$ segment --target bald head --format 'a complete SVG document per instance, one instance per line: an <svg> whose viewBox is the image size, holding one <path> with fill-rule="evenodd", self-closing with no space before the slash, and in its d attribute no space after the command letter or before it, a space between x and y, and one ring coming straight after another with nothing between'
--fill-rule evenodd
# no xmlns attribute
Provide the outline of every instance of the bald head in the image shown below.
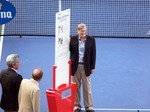
<svg viewBox="0 0 150 112"><path fill-rule="evenodd" d="M41 68L37 68L33 70L32 74L32 78L37 81L41 80L43 75L43 72Z"/></svg>

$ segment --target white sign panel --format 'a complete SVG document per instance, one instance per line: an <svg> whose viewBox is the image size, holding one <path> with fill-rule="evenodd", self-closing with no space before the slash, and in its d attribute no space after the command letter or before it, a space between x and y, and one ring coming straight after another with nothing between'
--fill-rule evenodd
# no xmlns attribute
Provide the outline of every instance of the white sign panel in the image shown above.
<svg viewBox="0 0 150 112"><path fill-rule="evenodd" d="M0 36L0 63L1 61L2 52L3 42L3 36ZM0 25L0 34L3 35L4 33L4 25Z"/></svg>
<svg viewBox="0 0 150 112"><path fill-rule="evenodd" d="M69 49L70 33L70 9L69 9L56 13L56 21L55 36L56 34L55 43L55 65L57 66L56 73L55 86L57 87L55 87L57 90L58 86L59 86L63 84L69 84L69 67L68 63L70 54Z"/></svg>

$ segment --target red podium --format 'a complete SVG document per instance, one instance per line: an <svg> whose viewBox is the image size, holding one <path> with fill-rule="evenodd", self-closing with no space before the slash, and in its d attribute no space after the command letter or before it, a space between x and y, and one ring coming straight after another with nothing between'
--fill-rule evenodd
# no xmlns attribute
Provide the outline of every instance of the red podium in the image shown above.
<svg viewBox="0 0 150 112"><path fill-rule="evenodd" d="M71 85L64 87L59 88L61 89L55 90L47 90L46 93L48 102L49 112L73 112L75 98L76 92L76 86L77 88L76 84L69 84Z"/></svg>
<svg viewBox="0 0 150 112"><path fill-rule="evenodd" d="M53 88L46 90L47 101L48 103L49 112L73 112L74 105L75 99L76 94L77 84L73 83L71 83L71 79L70 81L71 78L70 75L69 76L69 84L64 84L60 85L56 90L55 87L55 73L56 73L55 71L57 67L55 66L53 66ZM69 74L70 74L71 66L71 61L69 64Z"/></svg>

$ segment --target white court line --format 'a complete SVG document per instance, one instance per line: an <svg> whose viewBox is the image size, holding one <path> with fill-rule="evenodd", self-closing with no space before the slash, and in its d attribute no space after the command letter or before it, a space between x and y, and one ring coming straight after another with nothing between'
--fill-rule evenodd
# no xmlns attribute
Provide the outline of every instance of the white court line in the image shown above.
<svg viewBox="0 0 150 112"><path fill-rule="evenodd" d="M141 108L133 109L129 109L117 108L94 108L94 110L130 110L128 111L132 110L136 110L137 112L137 110L142 111L150 111L150 109L139 109ZM82 110L85 110L83 107Z"/></svg>
<svg viewBox="0 0 150 112"><path fill-rule="evenodd" d="M0 37L0 63L1 61L2 52L3 42L3 38L5 37L1 36ZM4 26L6 25L1 25L2 29L1 27L2 32L1 30L0 32L3 36L4 32Z"/></svg>

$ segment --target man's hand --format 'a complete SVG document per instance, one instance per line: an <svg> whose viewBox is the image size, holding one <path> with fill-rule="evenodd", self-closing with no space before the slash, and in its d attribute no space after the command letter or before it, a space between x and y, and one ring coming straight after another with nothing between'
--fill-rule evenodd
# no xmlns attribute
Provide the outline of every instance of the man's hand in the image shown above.
<svg viewBox="0 0 150 112"><path fill-rule="evenodd" d="M91 69L91 74L93 74L95 70L96 69Z"/></svg>

